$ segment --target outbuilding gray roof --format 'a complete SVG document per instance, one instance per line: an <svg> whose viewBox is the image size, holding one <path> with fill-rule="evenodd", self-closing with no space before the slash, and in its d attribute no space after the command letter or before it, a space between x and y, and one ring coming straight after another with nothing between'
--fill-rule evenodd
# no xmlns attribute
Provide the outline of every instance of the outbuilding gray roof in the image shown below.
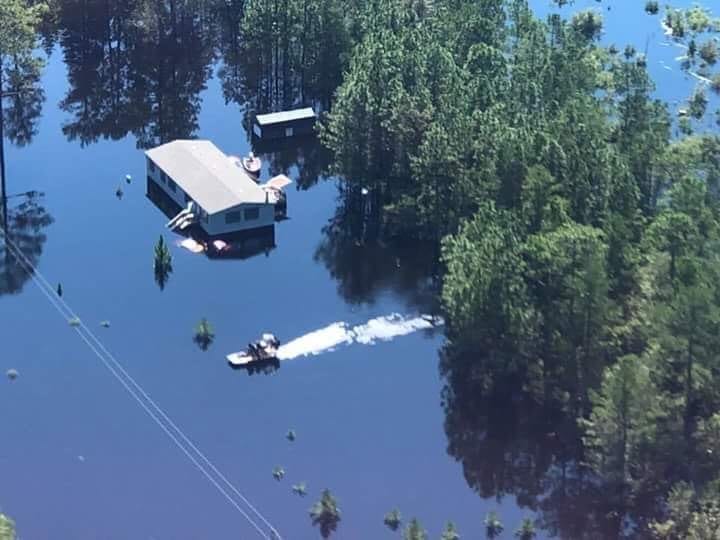
<svg viewBox="0 0 720 540"><path fill-rule="evenodd" d="M258 204L266 202L266 194L248 175L210 141L204 140L177 140L147 151L146 155L150 159L187 194L210 215L245 203Z"/></svg>
<svg viewBox="0 0 720 540"><path fill-rule="evenodd" d="M256 116L256 120L258 125L262 126L299 120L311 119L315 118L315 112L311 107L274 113L259 115Z"/></svg>

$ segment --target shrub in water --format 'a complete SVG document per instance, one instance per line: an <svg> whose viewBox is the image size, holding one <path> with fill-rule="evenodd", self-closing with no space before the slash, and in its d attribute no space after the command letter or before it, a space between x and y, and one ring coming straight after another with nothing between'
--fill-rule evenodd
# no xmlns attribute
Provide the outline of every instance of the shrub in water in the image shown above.
<svg viewBox="0 0 720 540"><path fill-rule="evenodd" d="M312 506L309 513L314 526L319 526L322 538L329 538L330 534L336 530L341 518L340 510L335 499L327 488L322 493L321 499Z"/></svg>
<svg viewBox="0 0 720 540"><path fill-rule="evenodd" d="M195 329L194 341L203 351L207 351L213 341L215 336L211 326L207 320L203 318Z"/></svg>

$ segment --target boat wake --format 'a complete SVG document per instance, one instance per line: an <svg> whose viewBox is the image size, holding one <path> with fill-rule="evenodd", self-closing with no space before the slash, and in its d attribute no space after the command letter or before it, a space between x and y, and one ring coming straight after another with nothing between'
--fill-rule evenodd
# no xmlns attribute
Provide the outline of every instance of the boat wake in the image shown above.
<svg viewBox="0 0 720 540"><path fill-rule="evenodd" d="M281 360L287 360L303 356L317 355L322 353L331 351L341 344L349 344L353 342L346 323L342 322L336 322L322 329L314 331L289 342L278 349L277 358Z"/></svg>
<svg viewBox="0 0 720 540"><path fill-rule="evenodd" d="M372 345L380 341L389 341L397 337L408 335L421 330L426 330L441 326L445 323L441 318L425 315L411 318L396 314L375 318L362 325L351 327L346 322L336 322L326 327L309 333L287 343L279 348L277 358L281 360L289 360L301 357L317 355L332 351L341 345L348 345L355 343L366 345Z"/></svg>

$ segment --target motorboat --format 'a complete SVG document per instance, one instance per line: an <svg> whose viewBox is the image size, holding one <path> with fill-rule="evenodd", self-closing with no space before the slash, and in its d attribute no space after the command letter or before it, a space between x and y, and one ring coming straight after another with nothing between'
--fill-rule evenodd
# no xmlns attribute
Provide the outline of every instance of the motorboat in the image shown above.
<svg viewBox="0 0 720 540"><path fill-rule="evenodd" d="M249 155L242 159L241 162L244 169L250 176L257 180L260 174L262 167L262 161L250 151Z"/></svg>
<svg viewBox="0 0 720 540"><path fill-rule="evenodd" d="M258 182L262 167L262 160L251 151L247 156L241 158L237 156L233 155L228 156L231 162L236 166L242 169L256 182Z"/></svg>
<svg viewBox="0 0 720 540"><path fill-rule="evenodd" d="M277 360L277 355L280 344L279 339L272 334L268 333L264 333L261 338L248 344L248 348L244 351L227 355L227 360L231 367L236 368L243 368L255 364L270 363Z"/></svg>

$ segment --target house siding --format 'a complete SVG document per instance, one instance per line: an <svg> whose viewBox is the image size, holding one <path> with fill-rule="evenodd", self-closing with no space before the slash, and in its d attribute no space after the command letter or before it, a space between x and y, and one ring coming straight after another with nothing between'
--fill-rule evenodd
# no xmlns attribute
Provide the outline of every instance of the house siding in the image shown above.
<svg viewBox="0 0 720 540"><path fill-rule="evenodd" d="M148 159L147 162L147 172L148 178L155 182L171 199L183 208L187 207L186 194L180 187L175 184L173 180L168 177L152 160ZM174 190L169 187L172 185L176 186Z"/></svg>
<svg viewBox="0 0 720 540"><path fill-rule="evenodd" d="M312 119L295 120L291 121L260 126L256 123L254 125L253 132L256 137L264 139L280 139L302 135L306 135L314 133L314 128L316 121L313 117Z"/></svg>
<svg viewBox="0 0 720 540"><path fill-rule="evenodd" d="M203 227L209 235L217 235L230 233L245 230L255 229L274 225L275 217L274 205L270 204L243 204L209 216L208 223L202 223ZM228 214L234 214L239 212L240 220L228 224L226 218ZM246 209L252 212L257 211L258 219L246 219L245 213Z"/></svg>

